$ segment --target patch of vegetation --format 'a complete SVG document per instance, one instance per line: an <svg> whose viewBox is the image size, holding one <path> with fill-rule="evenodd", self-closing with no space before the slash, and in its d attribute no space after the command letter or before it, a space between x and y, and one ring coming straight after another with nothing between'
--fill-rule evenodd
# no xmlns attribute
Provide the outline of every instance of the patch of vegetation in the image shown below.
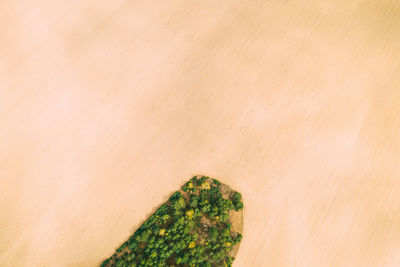
<svg viewBox="0 0 400 267"><path fill-rule="evenodd" d="M126 242L121 245L112 256L104 261L101 266L121 267L126 266L198 266L202 267L223 266L231 266L234 258L229 255L233 247L241 241L242 235L231 230L232 226L229 220L229 212L233 210L237 211L243 208L242 196L239 192L234 192L225 198L220 189L221 185L219 181L204 176L200 177L195 176L170 197L168 201L155 211Z"/></svg>

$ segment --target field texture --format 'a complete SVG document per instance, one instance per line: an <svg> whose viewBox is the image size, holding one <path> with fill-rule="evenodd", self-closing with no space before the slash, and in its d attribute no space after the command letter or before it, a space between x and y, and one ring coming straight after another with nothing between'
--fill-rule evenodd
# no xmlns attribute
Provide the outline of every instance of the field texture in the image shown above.
<svg viewBox="0 0 400 267"><path fill-rule="evenodd" d="M245 204L243 237L233 267L313 266L352 267L400 266L400 2L396 0L267 0L175 1L37 0L33 1L0 1L0 266L15 267L84 267L97 266L120 245L189 177L199 174L217 178L241 193Z"/></svg>

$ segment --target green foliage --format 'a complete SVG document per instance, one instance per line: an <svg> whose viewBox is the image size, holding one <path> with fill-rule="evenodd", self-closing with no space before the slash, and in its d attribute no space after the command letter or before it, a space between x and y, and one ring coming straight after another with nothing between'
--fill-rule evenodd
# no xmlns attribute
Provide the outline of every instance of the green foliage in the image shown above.
<svg viewBox="0 0 400 267"><path fill-rule="evenodd" d="M242 238L240 234L232 231L229 221L229 211L243 209L242 195L236 192L227 199L223 197L220 188L221 183L217 180L203 176L199 178L194 177L183 186L181 191L176 192L148 218L126 242L121 245L111 257L103 262L100 266L192 266L209 267L217 265L231 266L233 259L227 255L234 245L240 242Z"/></svg>
<svg viewBox="0 0 400 267"><path fill-rule="evenodd" d="M231 200L234 206L234 209L237 211L243 208L242 195L238 192L234 192L232 196L231 195Z"/></svg>
<svg viewBox="0 0 400 267"><path fill-rule="evenodd" d="M222 184L218 181L219 180L213 179L212 180L214 183L215 184L219 186L220 185Z"/></svg>

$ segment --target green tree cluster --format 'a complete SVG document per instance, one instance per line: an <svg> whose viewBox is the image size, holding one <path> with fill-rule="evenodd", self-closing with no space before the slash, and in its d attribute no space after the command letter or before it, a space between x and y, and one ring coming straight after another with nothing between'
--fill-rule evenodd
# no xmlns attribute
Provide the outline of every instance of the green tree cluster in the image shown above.
<svg viewBox="0 0 400 267"><path fill-rule="evenodd" d="M181 190L176 192L147 219L127 241L120 246L112 256L104 261L100 266L213 266L217 265L224 266L231 266L233 258L228 255L233 246L241 241L242 236L238 233L232 231L229 219L229 211L243 209L242 195L236 191L228 198L224 198L220 189L221 183L217 180L203 176L199 178L194 177L183 186Z"/></svg>

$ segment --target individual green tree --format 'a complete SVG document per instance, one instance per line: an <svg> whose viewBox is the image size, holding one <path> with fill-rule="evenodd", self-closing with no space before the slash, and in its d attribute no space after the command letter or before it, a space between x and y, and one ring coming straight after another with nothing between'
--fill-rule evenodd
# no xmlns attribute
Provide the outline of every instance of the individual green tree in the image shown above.
<svg viewBox="0 0 400 267"><path fill-rule="evenodd" d="M242 195L238 192L234 192L232 196L231 195L231 200L234 206L234 209L237 211L243 208L243 206Z"/></svg>
<svg viewBox="0 0 400 267"><path fill-rule="evenodd" d="M214 227L210 227L209 230L209 240L212 242L216 242L218 238L219 234L219 233L218 229Z"/></svg>

